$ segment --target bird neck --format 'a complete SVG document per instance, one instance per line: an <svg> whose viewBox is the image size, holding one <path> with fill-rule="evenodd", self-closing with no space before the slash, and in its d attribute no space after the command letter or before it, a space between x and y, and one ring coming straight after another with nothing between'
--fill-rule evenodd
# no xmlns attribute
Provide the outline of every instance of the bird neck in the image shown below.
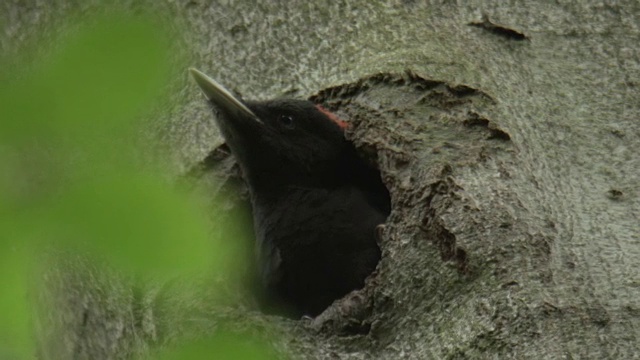
<svg viewBox="0 0 640 360"><path fill-rule="evenodd" d="M294 169L285 167L274 171L249 174L246 179L253 194L263 198L274 198L281 197L287 193L301 189L330 189L338 187L349 182L350 176L333 168L325 168L321 171L308 171L301 169Z"/></svg>

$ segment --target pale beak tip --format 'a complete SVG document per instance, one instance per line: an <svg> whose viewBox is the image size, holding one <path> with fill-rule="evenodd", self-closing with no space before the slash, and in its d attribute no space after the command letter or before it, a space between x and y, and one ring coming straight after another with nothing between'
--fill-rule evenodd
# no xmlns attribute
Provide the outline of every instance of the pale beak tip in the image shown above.
<svg viewBox="0 0 640 360"><path fill-rule="evenodd" d="M221 85L204 73L190 66L188 69L192 77L200 88L207 100L215 104L228 110L238 111L246 116L254 118L257 122L262 124L262 122L245 104L233 95Z"/></svg>

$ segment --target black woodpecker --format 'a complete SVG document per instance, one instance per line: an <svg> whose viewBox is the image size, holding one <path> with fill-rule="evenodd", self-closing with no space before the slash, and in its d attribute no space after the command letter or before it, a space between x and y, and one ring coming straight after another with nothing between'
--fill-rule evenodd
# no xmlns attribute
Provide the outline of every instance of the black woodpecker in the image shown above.
<svg viewBox="0 0 640 360"><path fill-rule="evenodd" d="M190 72L214 110L217 124L233 155L239 164L250 192L256 240L257 254L261 280L272 303L278 303L278 309L291 316L316 316L338 299L353 290L363 287L365 279L375 268L382 254L377 243L376 227L385 221L390 212L390 196L380 177L379 171L366 163L357 153L353 144L344 137L347 124L325 109L309 101L281 99L260 102L242 101L204 73L192 68Z"/></svg>

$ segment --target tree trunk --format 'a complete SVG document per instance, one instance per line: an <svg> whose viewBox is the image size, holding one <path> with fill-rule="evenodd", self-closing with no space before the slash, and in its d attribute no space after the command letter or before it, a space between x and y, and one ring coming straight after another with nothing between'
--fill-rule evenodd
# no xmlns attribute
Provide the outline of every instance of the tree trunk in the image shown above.
<svg viewBox="0 0 640 360"><path fill-rule="evenodd" d="M56 287L66 291L59 313L49 320L59 331L45 332L41 358L123 358L146 353L149 347L214 332L219 319L235 319L250 328L276 327L276 348L294 358L384 359L495 358L531 359L550 358L639 358L640 328L640 101L640 4L632 1L607 5L597 1L538 4L480 1L464 5L437 1L337 2L169 1L153 6L170 12L176 25L188 27L183 45L191 60L175 72L184 78L174 97L176 110L155 121L154 133L169 137L171 176L179 178L199 166L201 178L231 173L231 159L209 157L222 141L197 87L187 79L186 66L196 66L249 99L265 99L284 95L320 101L350 123L349 135L363 155L377 164L392 195L392 211L382 235L383 260L363 291L365 315L345 313L338 303L314 321L267 317L243 307L226 306L223 314L210 304L208 286L193 280L198 298L187 302L173 296L183 290L158 291L162 287L128 288L127 281L87 265L89 273L102 274L89 282L61 266ZM2 51L17 47L34 22L53 26L70 5L22 6L18 1L0 6L7 16ZM181 324L196 316L202 324L186 333ZM95 4L82 5L88 13Z"/></svg>

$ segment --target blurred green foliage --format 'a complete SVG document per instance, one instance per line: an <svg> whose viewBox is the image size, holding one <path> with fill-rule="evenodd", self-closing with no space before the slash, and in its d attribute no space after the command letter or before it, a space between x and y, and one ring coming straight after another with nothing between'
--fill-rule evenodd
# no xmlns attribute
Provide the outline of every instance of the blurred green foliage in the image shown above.
<svg viewBox="0 0 640 360"><path fill-rule="evenodd" d="M24 250L10 244L6 240L2 240L0 247L0 325L0 358L27 358L32 352L33 344L30 336L29 319L29 310L27 298L27 286L28 282L26 265L29 264L30 258L26 255Z"/></svg>
<svg viewBox="0 0 640 360"><path fill-rule="evenodd" d="M160 360L206 360L210 359L225 360L278 359L274 351L265 344L235 335L227 334L219 334L221 335L204 340L188 344L172 350L165 351L157 358Z"/></svg>
<svg viewBox="0 0 640 360"><path fill-rule="evenodd" d="M75 30L64 35L46 58L32 59L34 63L21 73L3 74L0 69L0 128L0 226L3 230L0 238L0 358L5 351L19 358L31 358L34 351L29 325L30 309L27 299L28 275L35 257L33 250L56 244L93 253L122 271L156 277L195 272L229 271L230 262L220 258L225 252L224 246L233 245L233 239L217 244L210 236L210 226L201 203L193 196L181 193L150 171L140 169L135 159L135 138L140 129L139 120L164 101L172 54L162 26L150 17L116 14L84 19ZM204 353L227 354L218 358L258 359L266 357L264 347L238 347L230 338L226 341L215 340L177 350L166 356L172 359L197 359Z"/></svg>

